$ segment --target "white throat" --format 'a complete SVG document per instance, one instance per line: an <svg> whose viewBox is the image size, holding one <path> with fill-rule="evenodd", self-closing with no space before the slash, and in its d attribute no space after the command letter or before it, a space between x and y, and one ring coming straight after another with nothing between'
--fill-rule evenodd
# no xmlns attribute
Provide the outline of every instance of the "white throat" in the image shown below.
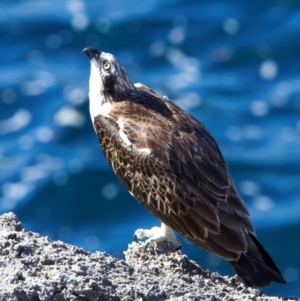
<svg viewBox="0 0 300 301"><path fill-rule="evenodd" d="M91 63L91 68L89 84L89 102L90 114L93 126L94 126L94 118L99 115L101 115L107 117L111 109L111 104L108 102L105 103L104 95L103 90L103 84L99 68L96 63L92 60Z"/></svg>

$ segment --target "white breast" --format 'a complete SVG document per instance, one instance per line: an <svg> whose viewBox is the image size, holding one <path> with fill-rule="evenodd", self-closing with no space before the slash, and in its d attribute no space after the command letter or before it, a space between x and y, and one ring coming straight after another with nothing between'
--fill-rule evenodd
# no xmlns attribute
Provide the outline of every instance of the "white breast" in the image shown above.
<svg viewBox="0 0 300 301"><path fill-rule="evenodd" d="M89 84L89 100L90 114L93 126L94 126L94 118L99 115L106 117L110 117L109 115L112 109L112 104L106 101L104 97L103 88L103 84L98 65L95 61L91 60L91 68ZM116 120L118 124L120 129L119 131L119 135L123 143L128 147L132 147L132 144L123 130L124 124L125 122L121 119ZM139 152L147 154L151 154L151 150L147 148L143 148L137 149L139 148L133 147ZM140 84L136 84L137 87L142 85Z"/></svg>
<svg viewBox="0 0 300 301"><path fill-rule="evenodd" d="M109 113L111 110L111 105L109 102L105 102L103 91L103 86L102 79L100 75L100 70L97 68L99 68L95 62L91 61L91 68L89 84L89 98L90 114L93 125L94 125L94 118L99 115L101 115L107 117Z"/></svg>

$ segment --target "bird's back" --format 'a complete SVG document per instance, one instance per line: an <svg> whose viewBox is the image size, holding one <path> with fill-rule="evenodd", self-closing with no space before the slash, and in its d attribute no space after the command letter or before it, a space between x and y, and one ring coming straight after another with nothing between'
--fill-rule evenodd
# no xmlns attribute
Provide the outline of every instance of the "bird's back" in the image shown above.
<svg viewBox="0 0 300 301"><path fill-rule="evenodd" d="M215 141L202 124L174 104L156 94L148 88L139 84L129 98L112 104L112 108L107 117L99 115L94 120L94 125L102 148L107 161L132 195L142 203L159 219L165 224L179 233L195 244L229 261L243 282L247 285L260 287L270 284L271 281L284 282L280 272L271 258L258 241L247 210L234 185L229 173L227 166Z"/></svg>

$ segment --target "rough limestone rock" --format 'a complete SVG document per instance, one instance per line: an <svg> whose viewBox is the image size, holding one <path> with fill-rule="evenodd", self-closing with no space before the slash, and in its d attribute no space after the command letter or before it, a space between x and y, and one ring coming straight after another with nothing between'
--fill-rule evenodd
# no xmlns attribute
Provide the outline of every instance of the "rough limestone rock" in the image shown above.
<svg viewBox="0 0 300 301"><path fill-rule="evenodd" d="M52 241L47 237L25 230L12 212L0 216L0 301L11 300L30 301L47 300L57 301L70 300L140 300L151 300L155 301L170 300L229 300L285 300L277 297L268 297L262 294L256 289L247 288L235 278L222 277L216 273L211 273L190 260L179 251L173 252L167 244L162 244L151 246L144 250L144 244L133 242L125 253L126 261L114 258L103 252L90 253L78 248L60 241Z"/></svg>

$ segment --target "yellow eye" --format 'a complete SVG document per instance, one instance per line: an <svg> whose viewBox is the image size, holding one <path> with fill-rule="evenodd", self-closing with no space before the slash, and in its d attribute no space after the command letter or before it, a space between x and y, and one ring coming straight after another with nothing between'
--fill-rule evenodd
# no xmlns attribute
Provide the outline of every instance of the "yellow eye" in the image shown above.
<svg viewBox="0 0 300 301"><path fill-rule="evenodd" d="M111 65L109 62L105 62L103 65L104 70L108 71L110 69Z"/></svg>

